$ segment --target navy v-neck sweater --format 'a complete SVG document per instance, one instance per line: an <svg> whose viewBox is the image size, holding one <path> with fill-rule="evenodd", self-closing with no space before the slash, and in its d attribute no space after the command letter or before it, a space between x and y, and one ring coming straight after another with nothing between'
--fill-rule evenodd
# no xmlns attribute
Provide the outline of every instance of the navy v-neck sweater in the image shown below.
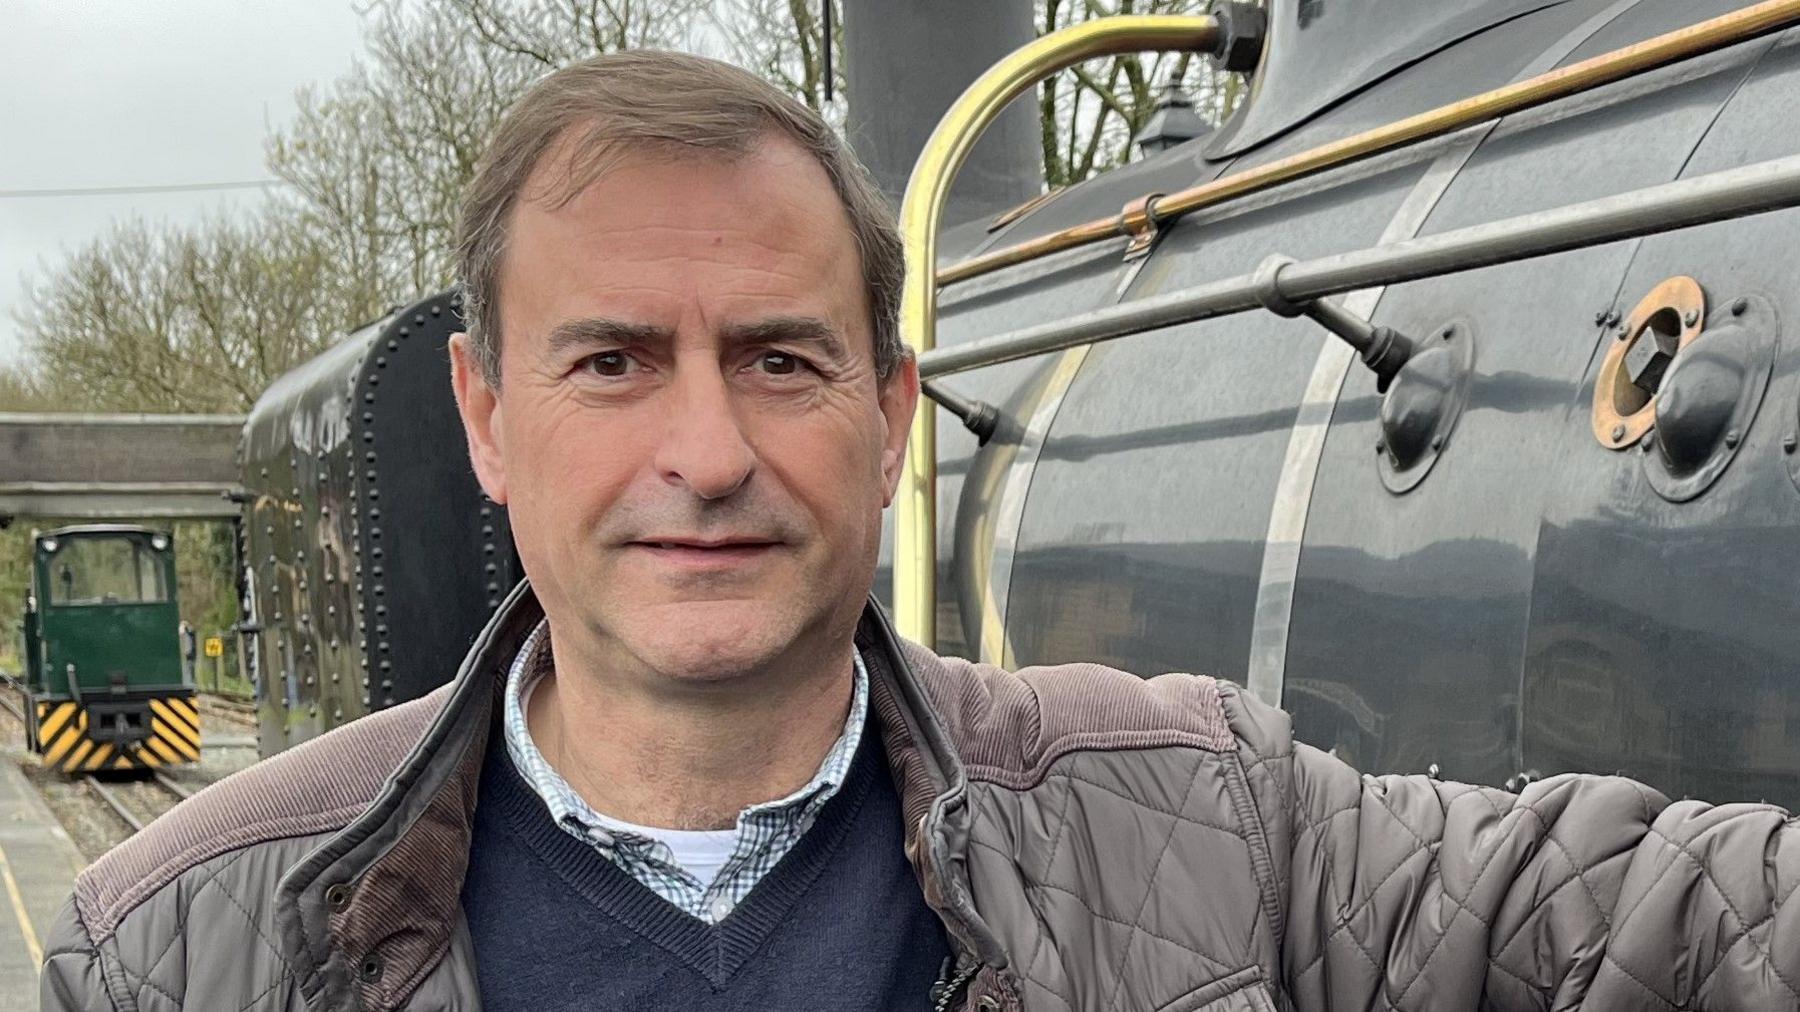
<svg viewBox="0 0 1800 1012"><path fill-rule="evenodd" d="M844 786L823 808L807 834L722 922L711 926L672 905L554 823L545 805L515 770L503 747L490 747L482 776L462 905L469 922L483 1007L488 1012L557 1012L561 1010L770 1010L818 1008L924 1010L949 950L941 924L927 906L904 854L901 809L876 734L865 734Z"/></svg>

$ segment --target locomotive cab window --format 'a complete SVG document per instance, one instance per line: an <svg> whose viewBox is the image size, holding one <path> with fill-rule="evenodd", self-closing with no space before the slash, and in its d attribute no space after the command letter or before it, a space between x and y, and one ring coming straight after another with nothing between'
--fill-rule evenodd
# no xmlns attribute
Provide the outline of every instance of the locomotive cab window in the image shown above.
<svg viewBox="0 0 1800 1012"><path fill-rule="evenodd" d="M157 550L146 540L134 537L70 538L57 545L47 560L50 604L61 606L166 603L170 598L166 567Z"/></svg>

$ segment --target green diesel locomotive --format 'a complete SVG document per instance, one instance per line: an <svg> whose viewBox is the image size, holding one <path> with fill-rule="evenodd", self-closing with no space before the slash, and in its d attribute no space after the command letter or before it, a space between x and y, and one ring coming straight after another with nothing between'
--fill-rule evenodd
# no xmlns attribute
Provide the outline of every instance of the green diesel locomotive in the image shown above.
<svg viewBox="0 0 1800 1012"><path fill-rule="evenodd" d="M154 767L197 761L200 755L199 721L192 684L184 675L180 651L173 538L168 532L143 527L111 524L66 527L34 534L32 579L22 621L27 743L46 765L69 773Z"/></svg>

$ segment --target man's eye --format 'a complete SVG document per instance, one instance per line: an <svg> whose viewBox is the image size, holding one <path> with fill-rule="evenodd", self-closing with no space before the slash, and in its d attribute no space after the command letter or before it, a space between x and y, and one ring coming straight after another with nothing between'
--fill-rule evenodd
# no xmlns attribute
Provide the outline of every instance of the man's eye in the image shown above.
<svg viewBox="0 0 1800 1012"><path fill-rule="evenodd" d="M591 356L584 360L583 367L590 373L605 377L622 377L630 371L632 363L628 355L622 352L606 352Z"/></svg>
<svg viewBox="0 0 1800 1012"><path fill-rule="evenodd" d="M765 373L773 375L788 375L798 372L802 365L799 359L794 355L778 352L767 352L760 357L759 364Z"/></svg>

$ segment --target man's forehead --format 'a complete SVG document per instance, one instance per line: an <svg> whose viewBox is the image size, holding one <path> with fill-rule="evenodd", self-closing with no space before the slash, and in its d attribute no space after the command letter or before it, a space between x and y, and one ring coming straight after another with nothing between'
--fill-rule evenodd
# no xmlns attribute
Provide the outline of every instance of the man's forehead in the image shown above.
<svg viewBox="0 0 1800 1012"><path fill-rule="evenodd" d="M548 144L529 174L521 191L521 202L552 210L566 206L597 185L622 175L638 180L659 178L660 170L695 168L743 171L817 177L816 181L831 185L823 167L795 140L772 126L745 138L700 145L652 137L599 138L592 135L592 127L577 125L567 128Z"/></svg>
<svg viewBox="0 0 1800 1012"><path fill-rule="evenodd" d="M686 329L735 339L759 327L771 334L781 321L808 318L821 322L854 357L874 354L868 296L861 269L861 255L849 217L824 168L793 140L775 134L755 149L736 156L708 150L683 160L664 143L648 151L612 156L581 192L559 203L542 198L551 181L573 181L569 150L549 152L544 178L533 183L540 198L515 208L501 269L501 312L516 352L553 355L570 342L539 344L566 322L600 318L618 325ZM581 336L578 328L563 328L566 336ZM611 339L624 336L620 327L612 328Z"/></svg>

